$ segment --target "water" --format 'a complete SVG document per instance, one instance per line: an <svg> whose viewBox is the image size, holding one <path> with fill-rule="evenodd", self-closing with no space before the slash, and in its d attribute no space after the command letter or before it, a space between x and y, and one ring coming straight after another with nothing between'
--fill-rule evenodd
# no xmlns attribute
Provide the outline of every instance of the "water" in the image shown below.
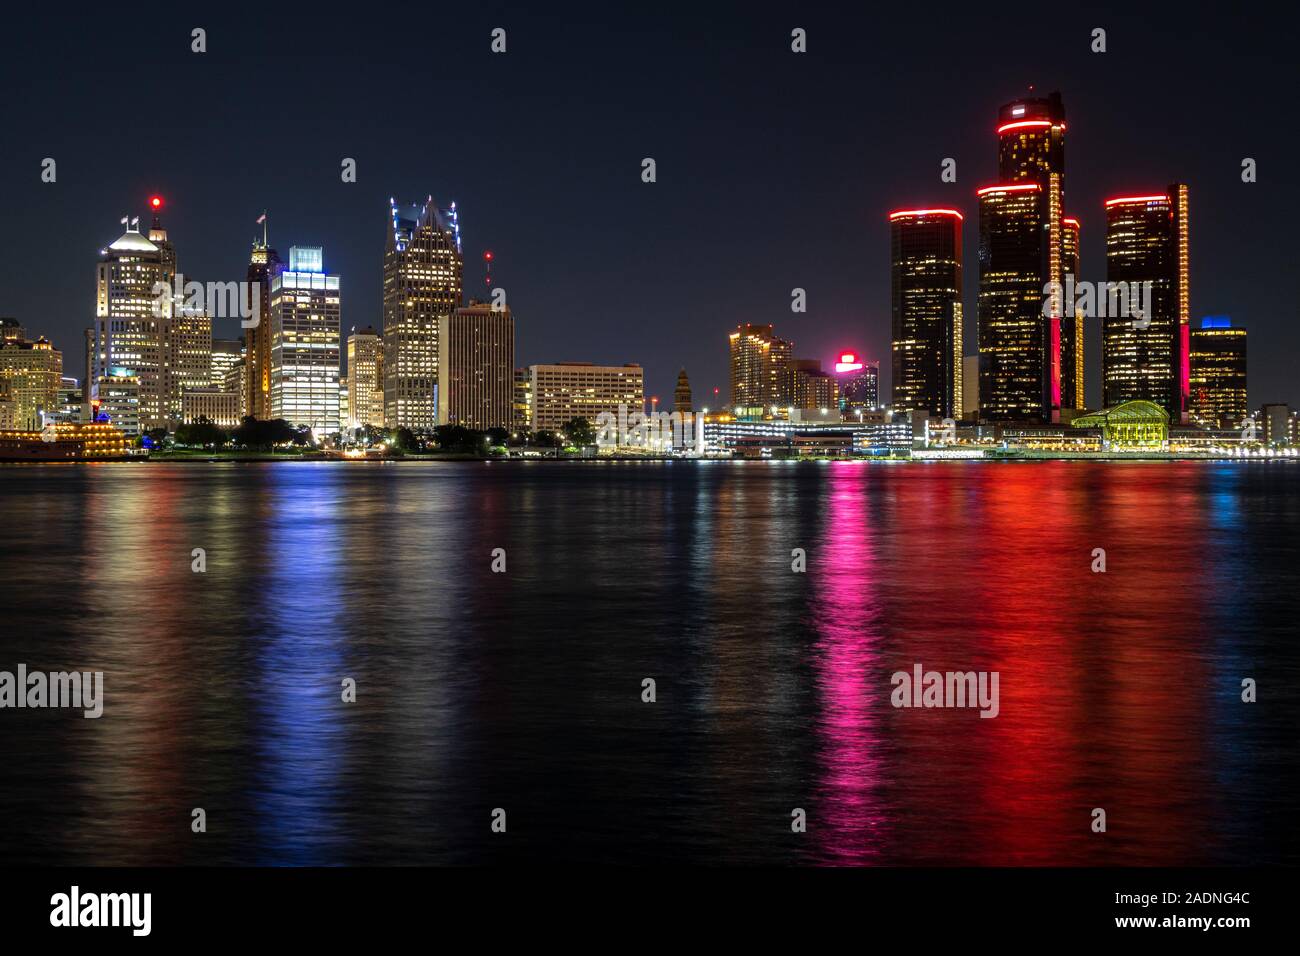
<svg viewBox="0 0 1300 956"><path fill-rule="evenodd" d="M105 716L92 721L71 710L0 710L0 863L404 864L521 861L1054 865L1295 863L1297 667L1295 611L1300 468L1288 463L358 463L20 465L0 468L0 580L5 590L0 670L104 670ZM889 675L918 663L928 669L998 671L1001 713L989 720L970 709L893 709ZM1240 702L1242 678L1259 681L1259 703ZM807 833L791 833L792 809L807 811ZM1107 833L1089 831L1095 807L1107 811ZM194 807L206 810L207 833L190 832ZM507 834L490 832L496 807L507 810ZM791 572L793 548L806 549L807 573ZM192 548L206 549L206 573L191 571ZM1093 548L1105 548L1107 573L1092 573ZM341 681L357 680L357 702L341 701ZM505 548L507 572L491 572L493 549ZM641 702L645 677L656 680L657 702Z"/></svg>

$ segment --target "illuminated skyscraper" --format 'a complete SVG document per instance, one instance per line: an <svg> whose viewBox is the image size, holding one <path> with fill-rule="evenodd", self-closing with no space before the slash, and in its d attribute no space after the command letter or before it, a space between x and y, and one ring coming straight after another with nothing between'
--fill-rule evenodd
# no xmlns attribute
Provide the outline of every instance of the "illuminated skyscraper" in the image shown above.
<svg viewBox="0 0 1300 956"><path fill-rule="evenodd" d="M449 316L461 304L463 263L457 214L454 202L445 213L436 208L431 196L420 206L400 206L390 199L390 217L384 265L384 380L385 426L432 430L438 421L439 318Z"/></svg>
<svg viewBox="0 0 1300 956"><path fill-rule="evenodd" d="M961 213L950 209L917 209L891 213L892 373L892 406L900 410L925 410L936 417L960 417L962 384Z"/></svg>
<svg viewBox="0 0 1300 956"><path fill-rule="evenodd" d="M6 385L7 400L13 403L10 417L15 428L29 430L40 429L48 421L52 421L61 408L59 394L62 378L62 354L43 338L32 341L19 337L0 340L0 378Z"/></svg>
<svg viewBox="0 0 1300 956"><path fill-rule="evenodd" d="M1225 315L1203 318L1199 329L1191 329L1189 354L1190 374L1190 412L1193 422L1212 428L1235 428L1241 426L1247 413L1247 329L1232 326L1230 318Z"/></svg>
<svg viewBox="0 0 1300 956"><path fill-rule="evenodd" d="M240 340L220 339L213 338L211 348L210 383L212 387L225 390L231 369L240 365L243 360L244 346ZM244 401L241 397L241 406Z"/></svg>
<svg viewBox="0 0 1300 956"><path fill-rule="evenodd" d="M1149 315L1113 314L1110 308L1103 320L1103 381L1104 403L1108 408L1131 400L1147 400L1163 407L1174 424L1188 422L1190 380L1189 339L1188 186L1175 183L1163 194L1114 198L1105 203L1107 222L1107 281L1132 301L1140 301L1145 283L1150 283Z"/></svg>
<svg viewBox="0 0 1300 956"><path fill-rule="evenodd" d="M160 293L156 287L172 288L174 255L165 263L164 250L139 232L138 218L123 221L127 231L102 251L97 270L95 386L104 378L133 378L138 384L134 416L144 430L168 425L165 326L171 319L174 301L172 293Z"/></svg>
<svg viewBox="0 0 1300 956"><path fill-rule="evenodd" d="M320 436L340 431L339 396L341 322L340 277L325 273L321 247L291 247L288 266L272 279L269 320L271 336L271 418L285 420L294 425L310 427Z"/></svg>
<svg viewBox="0 0 1300 956"><path fill-rule="evenodd" d="M839 409L839 397L838 382L834 376L822 370L820 360L812 359L795 359L792 364L794 393L792 406L797 409Z"/></svg>
<svg viewBox="0 0 1300 956"><path fill-rule="evenodd" d="M1064 155L1065 113L1059 92L1046 97L1017 99L999 109L999 185L980 189L980 255L979 334L981 418L996 421L1057 421L1067 398L1081 404L1076 387L1081 380L1082 326L1073 314L1063 316L1063 298L1047 298L1044 290L1053 282L1064 282L1067 269L1077 261L1077 226L1068 229L1064 209ZM1063 348L1071 357L1063 361Z"/></svg>
<svg viewBox="0 0 1300 956"><path fill-rule="evenodd" d="M1084 315L1082 309L1062 300L1059 330L1060 386L1060 409L1078 411L1085 409ZM1063 218L1062 236L1064 240L1061 271L1079 282L1080 272L1080 224L1077 219Z"/></svg>
<svg viewBox="0 0 1300 956"><path fill-rule="evenodd" d="M271 333L269 320L271 284L282 269L282 262L275 249L269 247L267 219L265 212L259 220L263 227L262 240L254 240L247 275L247 300L244 304L250 322L256 306L257 323L247 330L244 383L246 388L244 413L260 420L271 420Z"/></svg>
<svg viewBox="0 0 1300 956"><path fill-rule="evenodd" d="M1048 215L1045 193L1037 183L1018 183L980 189L980 283L978 305L978 332L980 383L980 417L986 421L1043 421L1045 406L1044 396L1049 380L1046 358L1048 324L1043 315L1045 235Z"/></svg>
<svg viewBox="0 0 1300 956"><path fill-rule="evenodd" d="M732 411L740 418L764 417L784 413L794 402L793 366L793 344L776 336L773 325L742 324L729 336L731 373L730 378Z"/></svg>
<svg viewBox="0 0 1300 956"><path fill-rule="evenodd" d="M212 387L212 319L203 309L185 307L182 301L177 301L171 319L164 324L164 350L166 365L166 416L169 428L183 422L183 397L186 391Z"/></svg>
<svg viewBox="0 0 1300 956"><path fill-rule="evenodd" d="M478 430L512 427L514 416L514 320L508 307L495 308L489 303L475 301L439 319L438 424L455 424Z"/></svg>
<svg viewBox="0 0 1300 956"><path fill-rule="evenodd" d="M349 402L349 419L346 425L351 428L366 426L382 427L384 420L383 393L383 355L381 339L372 327L367 327L358 331L354 330L347 340L347 383Z"/></svg>

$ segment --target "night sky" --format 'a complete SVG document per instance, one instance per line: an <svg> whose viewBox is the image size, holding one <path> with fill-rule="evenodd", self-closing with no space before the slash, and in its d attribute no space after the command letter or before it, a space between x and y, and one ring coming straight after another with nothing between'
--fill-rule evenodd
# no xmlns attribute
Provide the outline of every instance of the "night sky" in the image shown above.
<svg viewBox="0 0 1300 956"><path fill-rule="evenodd" d="M66 374L81 376L82 331L94 317L94 263L129 213L148 225L147 196L159 192L182 272L198 281L243 279L258 214L269 208L272 246L323 245L327 270L342 275L344 329L382 323L381 277L388 197L458 202L465 245L467 294L482 289L484 248L496 253L495 284L505 288L517 323L517 364L572 360L645 365L648 392L669 403L678 367L687 367L699 406L728 391L726 335L738 322L773 322L799 355L829 361L845 347L879 360L889 394L889 210L913 206L950 205L965 213L966 352L974 352L978 274L975 188L995 182L997 106L1027 91L1062 90L1067 112L1066 211L1083 222L1083 279L1105 280L1103 199L1191 184L1192 318L1225 313L1250 330L1250 402L1297 402L1297 229L1294 21L1191 13L1072 12L1047 3L1031 15L992 13L1001 4L909 5L913 13L791 3L774 6L611 4L591 8L422 5L398 14L373 5L266 5L264 18L182 13L144 4L117 6L114 14L29 20L0 38L0 209L5 225L0 270L0 310L63 349ZM1100 330L1096 318L1087 326L1088 403L1100 403ZM190 28L208 29L208 53L190 53ZM1108 53L1089 52L1092 27L1108 29ZM809 53L790 53L790 30L807 29ZM808 313L790 313L790 290L807 289ZM508 53L490 53L490 31L507 29ZM940 182L942 158L958 160L958 183ZM1241 183L1240 161L1258 160L1258 183ZM358 160L358 182L340 182L342 158ZM641 158L657 160L658 182L641 183ZM39 180L45 156L58 160L56 184ZM224 319L215 334L237 338L237 320Z"/></svg>

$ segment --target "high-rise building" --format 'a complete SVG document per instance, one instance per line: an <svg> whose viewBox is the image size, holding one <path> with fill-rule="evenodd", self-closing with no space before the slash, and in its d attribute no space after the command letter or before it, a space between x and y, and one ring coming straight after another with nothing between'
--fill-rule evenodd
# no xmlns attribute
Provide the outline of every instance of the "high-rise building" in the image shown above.
<svg viewBox="0 0 1300 956"><path fill-rule="evenodd" d="M94 376L96 387L106 377L113 377L112 370L126 370L139 382L137 415L140 427L147 429L166 425L168 418L167 346L165 340L165 326L170 322L174 305L173 295L156 291L160 284L170 289L173 282L174 257L139 232L137 219L125 220L126 232L102 251L97 267L96 348Z"/></svg>
<svg viewBox="0 0 1300 956"><path fill-rule="evenodd" d="M166 415L169 426L174 426L183 420L183 396L186 391L211 387L213 372L212 341L212 319L206 312L196 309L188 309L179 300L174 308L172 317L164 326L164 341L166 394Z"/></svg>
<svg viewBox="0 0 1300 956"><path fill-rule="evenodd" d="M26 339L26 331L15 318L9 317L0 317L0 343L12 341L22 341Z"/></svg>
<svg viewBox="0 0 1300 956"><path fill-rule="evenodd" d="M1068 224L1064 212L1064 155L1065 113L1059 92L1046 97L1017 99L999 109L999 184L979 190L980 212L980 282L978 328L979 334L981 418L994 421L1057 422L1066 399L1082 404L1076 387L1081 381L1082 327L1071 305L1066 316L1063 297L1046 295L1051 283L1064 283L1066 270L1077 263L1078 230ZM1063 362L1062 349L1068 350L1070 358Z"/></svg>
<svg viewBox="0 0 1300 956"><path fill-rule="evenodd" d="M319 436L340 431L339 410L340 343L341 328L340 277L325 272L321 247L291 247L288 267L272 278L270 301L271 365L271 418L285 420L294 425L311 427Z"/></svg>
<svg viewBox="0 0 1300 956"><path fill-rule="evenodd" d="M531 366L532 415L530 428L534 431L544 430L557 431L573 418L583 418L594 424L602 411L617 415L621 406L625 406L628 414L644 412L644 372L639 364L630 363L619 366L600 366L589 363L569 362Z"/></svg>
<svg viewBox="0 0 1300 956"><path fill-rule="evenodd" d="M1086 409L1085 387L1084 330L1084 312L1077 305L1062 301L1059 320L1059 346L1054 347L1054 352L1059 355L1060 409L1077 412ZM1077 283L1080 276L1080 223L1076 218L1062 218L1062 270L1065 275L1074 277Z"/></svg>
<svg viewBox="0 0 1300 956"><path fill-rule="evenodd" d="M513 409L513 428L520 429L531 429L532 413L532 377L530 368L516 368L514 372Z"/></svg>
<svg viewBox="0 0 1300 956"><path fill-rule="evenodd" d="M400 206L390 199L390 216L384 264L383 393L386 426L431 429L438 423L438 400L437 396L439 345L438 336L439 320L461 305L463 265L458 219L454 202L445 213L437 209L431 196L420 206Z"/></svg>
<svg viewBox="0 0 1300 956"><path fill-rule="evenodd" d="M1048 218L1044 191L1037 183L1019 183L980 189L980 277L978 320L981 418L988 421L1043 421L1045 389L1050 381L1045 360L1048 345L1045 334L1048 327L1043 315L1044 287L1044 239Z"/></svg>
<svg viewBox="0 0 1300 956"><path fill-rule="evenodd" d="M835 377L821 369L821 361L816 359L793 359L792 364L794 382L793 387L794 394L792 406L797 409L838 409L839 405L838 383Z"/></svg>
<svg viewBox="0 0 1300 956"><path fill-rule="evenodd" d="M439 318L438 424L458 424L473 429L511 428L514 416L514 322L509 308L475 300L468 305Z"/></svg>
<svg viewBox="0 0 1300 956"><path fill-rule="evenodd" d="M242 340L217 339L213 337L211 349L210 378L210 385L216 388L225 389L229 371L242 362L244 354L244 348Z"/></svg>
<svg viewBox="0 0 1300 956"><path fill-rule="evenodd" d="M1174 183L1165 194L1120 197L1105 202L1107 221L1107 274L1111 289L1141 305L1144 289L1150 289L1150 302L1136 315L1134 309L1108 309L1103 322L1103 401L1107 408L1132 400L1147 400L1164 408L1173 424L1187 423L1190 385L1188 186Z"/></svg>
<svg viewBox="0 0 1300 956"><path fill-rule="evenodd" d="M1286 403L1272 403L1261 406L1254 416L1257 425L1256 436L1258 440L1266 445L1273 446L1295 444L1298 436L1297 432L1300 428L1296 413Z"/></svg>
<svg viewBox="0 0 1300 956"><path fill-rule="evenodd" d="M139 377L127 369L110 367L104 375L100 376L96 384L93 406L93 421L106 421L127 436L132 438L141 436L143 428L140 416L141 392Z"/></svg>
<svg viewBox="0 0 1300 956"><path fill-rule="evenodd" d="M253 241L247 276L245 311L251 323L255 311L256 323L246 330L245 371L244 376L245 392L244 413L260 420L271 420L271 343L270 302L271 286L284 266L275 249L270 248L266 213L259 220L263 227L263 237Z"/></svg>
<svg viewBox="0 0 1300 956"><path fill-rule="evenodd" d="M1233 326L1228 316L1211 316L1202 319L1200 328L1191 330L1189 338L1190 394L1190 416L1198 424L1213 428L1233 428L1241 426L1247 414L1247 333L1245 328Z"/></svg>
<svg viewBox="0 0 1300 956"><path fill-rule="evenodd" d="M962 385L962 215L953 209L914 209L891 213L892 377L892 407L901 410L925 410L937 418L960 417Z"/></svg>
<svg viewBox="0 0 1300 956"><path fill-rule="evenodd" d="M62 379L62 354L43 338L28 342L25 338L6 338L0 341L0 378L6 382L7 400L12 403L11 415L15 427L21 430L39 429L62 409L59 395Z"/></svg>
<svg viewBox="0 0 1300 956"><path fill-rule="evenodd" d="M674 393L674 411L681 413L693 411L691 387L686 371L683 367L679 372Z"/></svg>
<svg viewBox="0 0 1300 956"><path fill-rule="evenodd" d="M773 324L759 325L741 324L729 337L731 400L732 409L737 418L763 418L784 413L794 402L793 343L775 336Z"/></svg>
<svg viewBox="0 0 1300 956"><path fill-rule="evenodd" d="M854 352L845 351L839 355L835 367L836 374L839 379L838 388L841 410L846 416L850 413L876 410L880 408L879 374L879 361L867 361Z"/></svg>
<svg viewBox="0 0 1300 956"><path fill-rule="evenodd" d="M347 339L347 385L349 400L349 414L347 424L349 428L369 426L382 427L384 423L383 380L383 352L381 338L372 327L368 326L358 331L354 329Z"/></svg>

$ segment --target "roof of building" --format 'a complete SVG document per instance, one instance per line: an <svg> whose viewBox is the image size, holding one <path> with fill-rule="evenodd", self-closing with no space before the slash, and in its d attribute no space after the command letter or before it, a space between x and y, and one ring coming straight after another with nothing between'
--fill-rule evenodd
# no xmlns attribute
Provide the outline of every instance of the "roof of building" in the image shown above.
<svg viewBox="0 0 1300 956"><path fill-rule="evenodd" d="M1103 427L1108 424L1127 423L1159 423L1168 424L1169 416L1163 408L1149 401L1135 400L1093 413L1075 418L1072 422L1073 427Z"/></svg>

